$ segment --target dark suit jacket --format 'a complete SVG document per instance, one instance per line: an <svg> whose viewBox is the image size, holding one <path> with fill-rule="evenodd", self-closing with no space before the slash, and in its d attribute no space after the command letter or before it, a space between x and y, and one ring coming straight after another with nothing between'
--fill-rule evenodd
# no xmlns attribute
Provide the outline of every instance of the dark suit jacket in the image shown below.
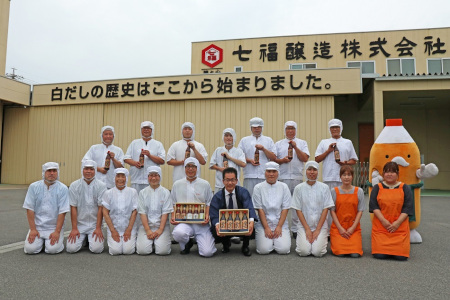
<svg viewBox="0 0 450 300"><path fill-rule="evenodd" d="M219 222L219 209L227 209L225 197L225 188L219 192L214 195L211 201L210 206L209 212L211 223L211 227L215 229L215 224ZM255 212L250 194L247 189L240 186L236 186L235 189L237 204L239 209L249 209L249 218L254 218L255 222L257 220L256 212Z"/></svg>

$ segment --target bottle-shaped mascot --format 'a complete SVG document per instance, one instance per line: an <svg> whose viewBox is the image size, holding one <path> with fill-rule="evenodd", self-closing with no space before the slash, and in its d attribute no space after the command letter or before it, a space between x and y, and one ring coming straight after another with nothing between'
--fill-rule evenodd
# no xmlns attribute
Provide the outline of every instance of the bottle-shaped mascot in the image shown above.
<svg viewBox="0 0 450 300"><path fill-rule="evenodd" d="M420 189L423 185L422 180L436 176L438 173L438 169L436 165L432 163L426 165L421 163L420 158L420 153L417 145L402 124L402 119L386 119L386 125L376 140L370 151L370 170L369 179L373 187L383 180L380 173L386 163L391 161L396 162L399 166L399 181L403 182L411 187L414 197L414 216L410 216L410 243L422 243L422 237L416 230L420 223L421 212L420 203Z"/></svg>

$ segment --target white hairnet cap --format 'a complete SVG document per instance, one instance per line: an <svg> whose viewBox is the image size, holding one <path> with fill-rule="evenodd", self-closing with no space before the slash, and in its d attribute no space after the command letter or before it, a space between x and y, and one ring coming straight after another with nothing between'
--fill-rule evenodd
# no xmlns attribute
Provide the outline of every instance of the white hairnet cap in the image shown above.
<svg viewBox="0 0 450 300"><path fill-rule="evenodd" d="M194 140L195 134L195 125L193 123L189 122L186 122L182 124L181 131L182 139L184 139L183 133L183 129L186 127L190 127L193 131L192 135L190 139L192 141Z"/></svg>
<svg viewBox="0 0 450 300"><path fill-rule="evenodd" d="M126 177L126 181L125 185L127 185L128 182L129 172L126 168L116 168L114 171L115 177L118 174L124 174Z"/></svg>
<svg viewBox="0 0 450 300"><path fill-rule="evenodd" d="M328 122L328 126L330 134L331 134L331 127L338 126L340 127L340 133L342 136L343 126L342 121L338 119L333 119Z"/></svg>
<svg viewBox="0 0 450 300"><path fill-rule="evenodd" d="M249 123L250 125L250 127L260 127L258 126L264 127L264 123L263 119L262 119L258 117L253 117L255 118L250 119Z"/></svg>
<svg viewBox="0 0 450 300"><path fill-rule="evenodd" d="M297 129L297 123L293 121L287 121L284 126L284 129L285 131L288 126L293 126L295 129L295 134L294 138L296 137ZM285 137L286 135L284 131Z"/></svg>
<svg viewBox="0 0 450 300"><path fill-rule="evenodd" d="M306 170L310 167L312 167L316 169L317 170L319 170L319 164L315 161L308 161L305 165L305 170Z"/></svg>
<svg viewBox="0 0 450 300"><path fill-rule="evenodd" d="M227 128L223 130L223 135L222 137L224 142L224 138L226 133L230 133L232 135L233 139L233 146L235 143L236 139L236 135L235 131L231 128Z"/></svg>
<svg viewBox="0 0 450 300"><path fill-rule="evenodd" d="M45 173L47 170L56 169L58 174L57 179L58 181L59 179L59 175L60 171L59 168L59 164L55 162L48 162L42 165L42 178L45 179Z"/></svg>
<svg viewBox="0 0 450 300"><path fill-rule="evenodd" d="M143 121L141 124L140 128L142 129L144 127L150 127L152 129L151 138L153 138L154 134L154 124L152 122L148 121Z"/></svg>
<svg viewBox="0 0 450 300"><path fill-rule="evenodd" d="M91 160L83 160L82 162L81 169L81 173L82 177L84 177L83 174L83 169L87 167L91 167L94 168L95 172L97 169L97 163L95 161Z"/></svg>
<svg viewBox="0 0 450 300"><path fill-rule="evenodd" d="M270 161L265 164L265 170L275 170L279 172L279 164L275 162Z"/></svg>
<svg viewBox="0 0 450 300"><path fill-rule="evenodd" d="M196 158L192 157L187 158L184 162L184 165L186 168L187 164L195 164L197 167L198 169L200 166L199 162Z"/></svg>
<svg viewBox="0 0 450 300"><path fill-rule="evenodd" d="M111 130L113 133L113 142L114 140L115 134L114 127L108 125L103 127L102 126L101 132L101 136L100 134L102 141L103 142L104 142L103 139L103 132L107 130Z"/></svg>

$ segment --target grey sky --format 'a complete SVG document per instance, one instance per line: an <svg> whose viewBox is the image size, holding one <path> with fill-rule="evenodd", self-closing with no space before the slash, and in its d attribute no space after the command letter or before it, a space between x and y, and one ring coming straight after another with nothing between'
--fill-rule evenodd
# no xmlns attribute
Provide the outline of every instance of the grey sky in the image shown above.
<svg viewBox="0 0 450 300"><path fill-rule="evenodd" d="M409 0L352 1L348 0L303 1L232 0L222 1L180 0L71 0L11 0L6 72L10 73L12 67L18 68L16 73L23 76L28 84L174 75L190 74L191 42L213 40L324 33L350 32L449 27L450 0L431 0L427 1Z"/></svg>

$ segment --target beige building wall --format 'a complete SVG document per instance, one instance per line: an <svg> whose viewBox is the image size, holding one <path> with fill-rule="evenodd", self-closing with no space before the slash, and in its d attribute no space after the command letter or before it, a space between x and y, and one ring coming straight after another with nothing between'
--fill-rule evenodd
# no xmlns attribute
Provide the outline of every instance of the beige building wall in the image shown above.
<svg viewBox="0 0 450 300"><path fill-rule="evenodd" d="M317 63L317 69L347 67L347 61L375 61L375 72L381 75L386 74L386 59L402 57L403 58L416 58L416 73L427 73L427 58L435 58L450 57L450 50L448 46L450 42L450 28L436 28L434 29L403 30L393 31L365 32L329 34L302 35L294 36L270 37L196 42L192 43L191 74L198 74L207 71L218 71L223 73L234 72L234 66L242 66L244 72L253 71L284 70L289 69L289 64L296 63ZM202 50L213 44L223 49L223 61L212 69L206 65L202 63ZM286 43L304 43L304 58L290 60L286 60ZM266 44L268 49L268 43L277 43L277 61L268 61L266 56L264 63L260 56L260 44ZM441 48L446 50L446 54L437 53L428 55L425 51L425 39L428 35L432 37L433 43L437 43L437 38L446 45ZM400 52L396 46L400 43L405 44L404 37L417 45L411 47L412 56L399 56ZM355 57L347 49L347 58L344 54L342 45L345 41L349 43L355 40L360 48L356 49L362 54ZM371 57L369 56L374 52L369 49L375 46L369 44L379 39L386 42L382 48L391 56L387 57L381 52ZM329 43L329 54L333 56L328 59L319 57L313 58L316 54L314 47L318 47L318 53L323 42ZM240 61L237 55L232 55L233 51L238 51L240 44L243 50L252 50L251 54L244 54L243 57L250 59L246 61Z"/></svg>
<svg viewBox="0 0 450 300"><path fill-rule="evenodd" d="M334 115L333 96L312 97L298 97L246 98L174 101L159 101L107 104L73 105L21 108L6 108L6 112L4 136L5 150L3 154L2 183L19 184L28 184L41 178L41 165L48 161L57 161L61 167L61 181L68 185L80 177L81 160L91 145L100 143L100 128L105 125L115 126L116 137L114 144L121 147L125 153L132 139L140 138L140 123L145 120L151 120L155 125L155 139L162 142L167 152L171 144L181 138L181 125L186 121L194 122L196 129L195 139L204 144L209 155L207 165L202 167L202 177L208 180L214 187L214 171L209 170L209 158L217 147L223 145L222 132L226 127L233 127L237 133L236 147L241 138L250 134L249 119L258 116L265 120L264 135L270 136L276 142L284 137L284 123L289 120L295 120L299 125L299 138L307 140L312 157L320 139L328 138L327 122ZM170 188L172 184L172 167L165 164L163 168L163 185Z"/></svg>
<svg viewBox="0 0 450 300"><path fill-rule="evenodd" d="M7 47L8 27L9 23L10 1L11 0L0 0L0 75L5 75L6 57Z"/></svg>

